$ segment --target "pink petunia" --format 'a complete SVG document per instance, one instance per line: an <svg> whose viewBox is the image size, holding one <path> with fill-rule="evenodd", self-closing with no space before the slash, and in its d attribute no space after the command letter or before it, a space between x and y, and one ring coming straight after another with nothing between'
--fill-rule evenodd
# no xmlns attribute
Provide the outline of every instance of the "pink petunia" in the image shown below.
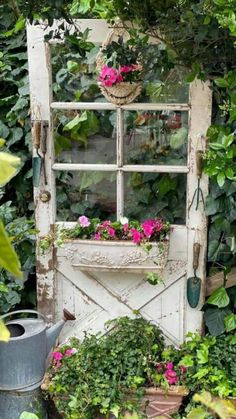
<svg viewBox="0 0 236 419"><path fill-rule="evenodd" d="M129 224L127 223L126 222L123 226L123 229L124 233L127 233L129 228Z"/></svg>
<svg viewBox="0 0 236 419"><path fill-rule="evenodd" d="M135 228L131 228L130 231L132 239L135 244L139 244L140 243L142 238L142 234L137 230Z"/></svg>
<svg viewBox="0 0 236 419"><path fill-rule="evenodd" d="M102 233L98 232L96 234L95 232L94 239L97 240L101 240L101 234Z"/></svg>
<svg viewBox="0 0 236 419"><path fill-rule="evenodd" d="M169 369L165 372L165 376L168 382L168 384L173 385L177 383L178 381L177 373L173 370Z"/></svg>
<svg viewBox="0 0 236 419"><path fill-rule="evenodd" d="M81 216L80 218L79 216L79 222L81 226L82 227L87 227L91 224L90 223L89 219L85 216Z"/></svg>
<svg viewBox="0 0 236 419"><path fill-rule="evenodd" d="M98 78L99 81L105 86L110 87L117 83L119 83L124 80L118 70L112 67L108 67L107 65L104 65Z"/></svg>
<svg viewBox="0 0 236 419"><path fill-rule="evenodd" d="M143 223L142 222L142 226L145 236L148 238L150 238L152 235L154 231L155 222L154 224L153 220L148 220Z"/></svg>
<svg viewBox="0 0 236 419"><path fill-rule="evenodd" d="M60 352L53 352L52 355L53 359L57 361L59 361L63 358L63 354Z"/></svg>
<svg viewBox="0 0 236 419"><path fill-rule="evenodd" d="M166 366L167 370L172 370L174 366L172 362L167 362Z"/></svg>
<svg viewBox="0 0 236 419"><path fill-rule="evenodd" d="M66 350L64 355L69 357L69 356L73 355L74 351L73 353L73 349L68 349Z"/></svg>
<svg viewBox="0 0 236 419"><path fill-rule="evenodd" d="M115 229L111 227L108 228L108 233L110 237L114 237L115 235Z"/></svg>

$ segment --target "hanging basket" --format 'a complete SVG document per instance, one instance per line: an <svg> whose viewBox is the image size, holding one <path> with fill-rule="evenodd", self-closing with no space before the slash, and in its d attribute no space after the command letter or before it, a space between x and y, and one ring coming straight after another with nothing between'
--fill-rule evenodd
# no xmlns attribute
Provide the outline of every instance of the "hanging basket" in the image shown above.
<svg viewBox="0 0 236 419"><path fill-rule="evenodd" d="M142 83L140 82L122 82L120 83L110 87L104 86L100 84L99 86L102 93L106 99L110 102L115 104L119 106L122 105L132 103L135 99L141 92L142 88Z"/></svg>
<svg viewBox="0 0 236 419"><path fill-rule="evenodd" d="M142 88L142 81L132 82L122 82L115 84L112 86L105 86L101 83L98 83L101 92L106 99L110 102L118 106L119 106L131 103L140 95ZM121 37L125 40L129 39L129 34L126 29L122 27L118 24L113 26L106 39L103 43L100 51L97 56L96 61L96 66L98 71L101 72L102 68L106 64L103 52L109 44L110 44L114 41L116 42L119 37ZM140 68L142 67L139 62Z"/></svg>

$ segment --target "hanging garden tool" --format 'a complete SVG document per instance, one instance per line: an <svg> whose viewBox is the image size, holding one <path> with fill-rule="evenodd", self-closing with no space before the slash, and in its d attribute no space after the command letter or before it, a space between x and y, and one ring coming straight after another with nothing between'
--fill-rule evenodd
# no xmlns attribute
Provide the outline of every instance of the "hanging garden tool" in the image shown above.
<svg viewBox="0 0 236 419"><path fill-rule="evenodd" d="M33 186L38 188L39 184L42 164L42 159L39 153L40 144L41 140L41 121L35 121L33 125L33 145L36 151L36 155L33 159Z"/></svg>
<svg viewBox="0 0 236 419"><path fill-rule="evenodd" d="M199 261L200 249L201 246L199 242L195 242L193 245L193 268L194 276L187 279L187 299L190 306L190 307L195 308L198 304L200 298L201 286L201 280L197 275L197 270L199 265Z"/></svg>
<svg viewBox="0 0 236 419"><path fill-rule="evenodd" d="M40 148L42 156L42 165L44 180L44 184L47 185L46 169L45 162L45 157L47 149L47 137L48 123L47 121L43 121L42 123L41 140L41 144Z"/></svg>
<svg viewBox="0 0 236 419"><path fill-rule="evenodd" d="M189 209L191 208L196 197L196 205L195 209L197 212L201 200L202 203L204 207L204 198L202 190L200 184L202 175L203 165L203 157L202 159L203 152L202 150L198 150L197 152L196 150L196 162L197 176L198 180L197 183L197 187L194 193L192 200L190 204Z"/></svg>

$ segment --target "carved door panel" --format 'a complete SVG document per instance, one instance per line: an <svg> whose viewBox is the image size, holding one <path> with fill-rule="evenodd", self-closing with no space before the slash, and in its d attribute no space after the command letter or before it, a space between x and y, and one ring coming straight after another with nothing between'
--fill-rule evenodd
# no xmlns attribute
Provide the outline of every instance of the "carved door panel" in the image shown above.
<svg viewBox="0 0 236 419"><path fill-rule="evenodd" d="M71 335L82 337L84 331L95 332L102 329L105 321L121 315L133 315L138 310L144 317L157 323L171 342L178 343L182 341L187 331L201 329L202 316L200 309L204 297L205 263L207 234L206 220L202 203L196 208L195 202L191 205L198 180L196 164L196 152L205 148L205 133L210 123L211 111L211 94L208 85L196 80L190 86L188 96L178 104L175 100L163 103L155 102L139 102L119 107L103 101L89 102L57 102L52 95L51 56L52 44L44 42L45 30L41 27L28 25L28 46L32 121L44 121L48 122L47 141L47 150L45 158L46 182L42 175L39 185L34 188L37 227L40 232L39 237L50 234L58 224L74 225L70 222L58 221L57 197L59 193L58 183L70 173L70 182L67 187L72 190L79 181L83 192L83 199L94 201L94 208L99 204L106 211L116 211L117 217L135 213L139 204L134 201L138 198L144 209L139 218L149 218L152 204L145 202L146 179L156 187L156 194L162 194L163 183L168 182L173 191L186 185L181 202L183 213L175 217L181 221L172 225L169 258L164 274L164 284L153 286L146 281L143 274L123 272L104 272L96 269L87 271L78 269L76 261L77 250L76 243L66 244L58 249L54 244L45 254L38 253L37 262L38 308L53 321L61 317L64 306L76 314L76 321L66 326L61 336L62 340ZM92 137L91 146L61 155L61 161L55 154L55 113L62 112L67 116L96 114L98 119L108 113L109 121L117 120L109 138L105 138L102 129ZM202 280L201 296L197 309L191 309L186 298L186 284L188 276L192 276L193 244L197 239L201 245L198 275ZM78 22L82 28L91 27L91 42L103 42L109 30L107 23L101 20L86 20ZM186 133L186 143L180 154L177 136L169 134L171 130L180 128ZM148 151L153 150L154 143L158 151L157 156L147 162L141 157ZM203 174L200 180L203 195L207 194L207 179ZM93 174L93 184L90 189L85 187L89 174ZM41 200L44 191L50 192L50 200ZM170 212L178 213L179 204L177 200ZM139 191L134 187L141 178L143 183ZM143 140L148 133L149 142ZM101 185L98 181L99 175L102 180ZM160 131L160 126L168 129ZM153 183L158 175L158 183ZM176 152L180 160L175 159Z"/></svg>

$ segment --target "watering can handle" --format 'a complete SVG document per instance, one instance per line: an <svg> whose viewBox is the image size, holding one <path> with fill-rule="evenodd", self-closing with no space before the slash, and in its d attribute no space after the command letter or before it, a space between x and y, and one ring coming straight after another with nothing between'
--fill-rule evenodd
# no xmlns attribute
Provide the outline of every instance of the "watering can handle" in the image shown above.
<svg viewBox="0 0 236 419"><path fill-rule="evenodd" d="M47 321L46 317L42 314L35 310L15 310L17 311L10 312L1 316L0 315L0 319L3 319L12 315L21 313L34 314L35 314L41 317L42 319L43 317L43 320L47 322Z"/></svg>

